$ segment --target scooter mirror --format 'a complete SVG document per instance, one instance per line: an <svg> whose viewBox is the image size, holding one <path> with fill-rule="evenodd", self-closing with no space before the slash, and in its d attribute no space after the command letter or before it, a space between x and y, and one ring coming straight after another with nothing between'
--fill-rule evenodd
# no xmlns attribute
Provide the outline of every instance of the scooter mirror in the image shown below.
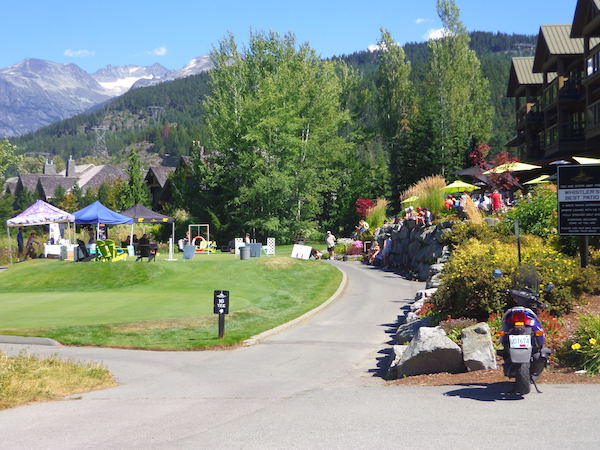
<svg viewBox="0 0 600 450"><path fill-rule="evenodd" d="M493 277L497 279L501 278L503 275L502 271L499 269L495 269L492 273Z"/></svg>
<svg viewBox="0 0 600 450"><path fill-rule="evenodd" d="M545 290L546 292L550 292L554 289L554 285L551 283L550 283L546 286Z"/></svg>

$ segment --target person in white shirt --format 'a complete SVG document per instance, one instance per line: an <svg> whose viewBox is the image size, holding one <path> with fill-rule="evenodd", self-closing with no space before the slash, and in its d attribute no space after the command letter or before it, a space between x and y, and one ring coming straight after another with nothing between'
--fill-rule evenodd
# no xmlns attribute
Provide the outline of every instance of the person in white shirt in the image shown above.
<svg viewBox="0 0 600 450"><path fill-rule="evenodd" d="M333 259L335 255L334 253L334 249L336 240L335 236L330 232L332 231L327 231L327 235L325 241L326 239L327 250L331 259Z"/></svg>

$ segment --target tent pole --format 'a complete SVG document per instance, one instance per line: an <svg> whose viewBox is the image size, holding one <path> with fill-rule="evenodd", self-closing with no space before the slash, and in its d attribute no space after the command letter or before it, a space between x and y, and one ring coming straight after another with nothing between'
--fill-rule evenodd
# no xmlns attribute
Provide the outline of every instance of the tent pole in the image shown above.
<svg viewBox="0 0 600 450"><path fill-rule="evenodd" d="M7 231L8 243L9 256L10 264L11 266L13 264L12 251L10 236L10 229L7 223L6 227Z"/></svg>
<svg viewBox="0 0 600 450"><path fill-rule="evenodd" d="M130 245L133 245L133 233L134 225L132 222L131 226L130 237Z"/></svg>

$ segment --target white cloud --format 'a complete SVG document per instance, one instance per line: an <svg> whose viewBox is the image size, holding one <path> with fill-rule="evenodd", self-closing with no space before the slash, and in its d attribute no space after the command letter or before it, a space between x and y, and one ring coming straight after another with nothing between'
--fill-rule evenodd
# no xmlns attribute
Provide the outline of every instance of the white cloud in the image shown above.
<svg viewBox="0 0 600 450"><path fill-rule="evenodd" d="M95 52L93 51L83 49L77 50L67 49L64 51L64 55L68 57L90 57L95 55Z"/></svg>
<svg viewBox="0 0 600 450"><path fill-rule="evenodd" d="M164 46L162 46L160 47L153 49L155 50L149 51L146 53L152 55L157 56L163 56L167 54L167 48Z"/></svg>
<svg viewBox="0 0 600 450"><path fill-rule="evenodd" d="M435 40L440 39L444 37L449 36L450 32L445 28L441 27L443 28L435 29L429 29L425 35L423 37L424 39L429 40Z"/></svg>
<svg viewBox="0 0 600 450"><path fill-rule="evenodd" d="M415 21L416 24L420 24L428 22L431 22L431 19L419 18L418 17Z"/></svg>

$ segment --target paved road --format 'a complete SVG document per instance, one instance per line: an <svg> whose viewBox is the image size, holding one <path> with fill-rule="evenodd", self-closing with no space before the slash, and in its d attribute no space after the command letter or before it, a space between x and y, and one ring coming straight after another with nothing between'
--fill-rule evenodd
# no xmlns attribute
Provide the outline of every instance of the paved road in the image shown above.
<svg viewBox="0 0 600 450"><path fill-rule="evenodd" d="M600 385L543 386L544 395L532 394L522 401L502 395L505 385L434 387L409 387L387 386L376 374L389 338L390 323L395 321L402 307L422 285L354 263L342 263L341 267L348 273L349 284L342 298L307 321L253 346L230 351L192 352L148 352L89 348L25 347L36 353L58 353L66 357L104 361L121 383L117 388L82 395L80 399L37 404L0 412L0 449L173 448L476 448L600 448L600 430L596 422L600 411ZM0 349L12 352L20 351L24 346L5 344Z"/></svg>

